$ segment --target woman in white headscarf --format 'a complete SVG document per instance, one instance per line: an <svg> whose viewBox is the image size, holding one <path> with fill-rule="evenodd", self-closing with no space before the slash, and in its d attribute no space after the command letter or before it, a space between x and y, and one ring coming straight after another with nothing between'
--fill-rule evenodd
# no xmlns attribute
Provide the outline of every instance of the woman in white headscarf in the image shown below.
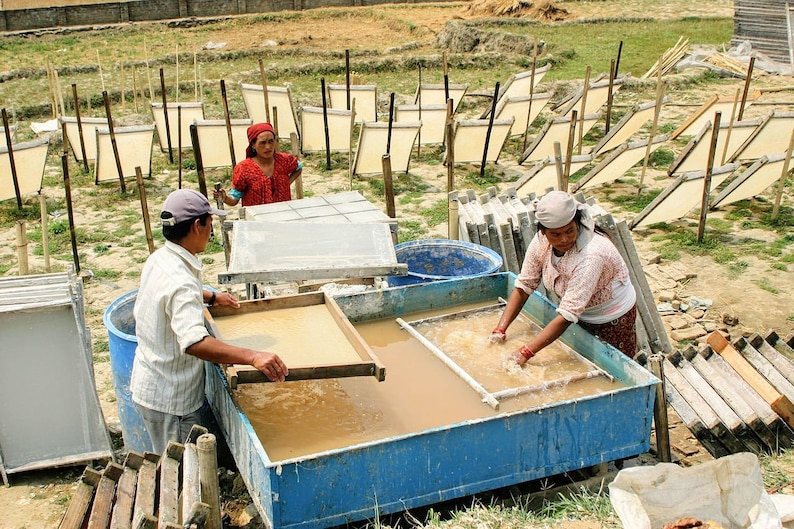
<svg viewBox="0 0 794 529"><path fill-rule="evenodd" d="M559 298L556 316L533 338L511 355L520 366L559 337L573 323L578 323L592 333L632 358L636 351L636 294L631 283L627 267L615 246L604 234L594 231L594 222L584 206L566 192L552 190L538 201L535 212L539 230L527 249L521 270L501 318L491 336L491 341L497 343L505 341L507 328L512 323L531 294L542 281L547 291Z"/></svg>

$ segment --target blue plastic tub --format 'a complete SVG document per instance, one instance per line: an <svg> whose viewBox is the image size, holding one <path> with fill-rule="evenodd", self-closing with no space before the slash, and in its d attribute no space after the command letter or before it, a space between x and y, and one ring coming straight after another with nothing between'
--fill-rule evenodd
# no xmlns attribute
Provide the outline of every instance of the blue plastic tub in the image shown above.
<svg viewBox="0 0 794 529"><path fill-rule="evenodd" d="M151 442L144 423L133 403L129 386L131 374L137 344L133 311L137 290L123 295L110 304L103 315L103 321L108 333L110 358L115 392L118 406L124 444L127 450L141 453L152 450Z"/></svg>
<svg viewBox="0 0 794 529"><path fill-rule="evenodd" d="M408 265L408 276L390 276L388 282L390 286L399 286L431 282L436 280L470 278L496 273L503 266L503 259L499 254L487 247L469 242L447 239L423 239L396 244L395 249L397 261Z"/></svg>

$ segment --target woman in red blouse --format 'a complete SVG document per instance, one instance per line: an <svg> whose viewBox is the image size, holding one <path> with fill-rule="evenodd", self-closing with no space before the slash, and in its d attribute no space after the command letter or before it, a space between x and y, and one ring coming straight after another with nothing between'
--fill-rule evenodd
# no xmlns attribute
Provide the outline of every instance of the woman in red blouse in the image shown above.
<svg viewBox="0 0 794 529"><path fill-rule="evenodd" d="M291 200L290 185L302 174L302 164L295 156L277 151L277 139L272 125L267 122L251 125L247 130L249 144L246 150L246 159L238 163L234 168L232 178L232 189L227 193L223 188L215 192L215 199L223 199L224 205L235 206L242 199L242 206L251 206Z"/></svg>

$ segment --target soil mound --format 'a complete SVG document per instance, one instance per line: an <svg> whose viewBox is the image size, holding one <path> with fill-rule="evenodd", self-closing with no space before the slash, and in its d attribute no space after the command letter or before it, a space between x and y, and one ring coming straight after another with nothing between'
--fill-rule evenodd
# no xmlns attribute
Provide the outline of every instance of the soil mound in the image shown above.
<svg viewBox="0 0 794 529"><path fill-rule="evenodd" d="M562 21L569 17L569 13L566 9L558 7L553 0L473 0L465 9L466 14L472 16L506 16L530 18L541 21L547 22Z"/></svg>

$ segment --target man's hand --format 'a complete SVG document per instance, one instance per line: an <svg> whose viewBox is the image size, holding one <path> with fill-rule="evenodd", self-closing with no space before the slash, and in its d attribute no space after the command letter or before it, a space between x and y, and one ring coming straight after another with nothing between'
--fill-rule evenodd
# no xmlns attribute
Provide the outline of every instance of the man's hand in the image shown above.
<svg viewBox="0 0 794 529"><path fill-rule="evenodd" d="M283 382L290 371L277 354L261 351L256 351L251 365L266 375L268 379L274 382Z"/></svg>
<svg viewBox="0 0 794 529"><path fill-rule="evenodd" d="M213 306L229 306L235 308L239 308L240 304L236 297L229 293L223 292L217 292L216 295L215 301Z"/></svg>

